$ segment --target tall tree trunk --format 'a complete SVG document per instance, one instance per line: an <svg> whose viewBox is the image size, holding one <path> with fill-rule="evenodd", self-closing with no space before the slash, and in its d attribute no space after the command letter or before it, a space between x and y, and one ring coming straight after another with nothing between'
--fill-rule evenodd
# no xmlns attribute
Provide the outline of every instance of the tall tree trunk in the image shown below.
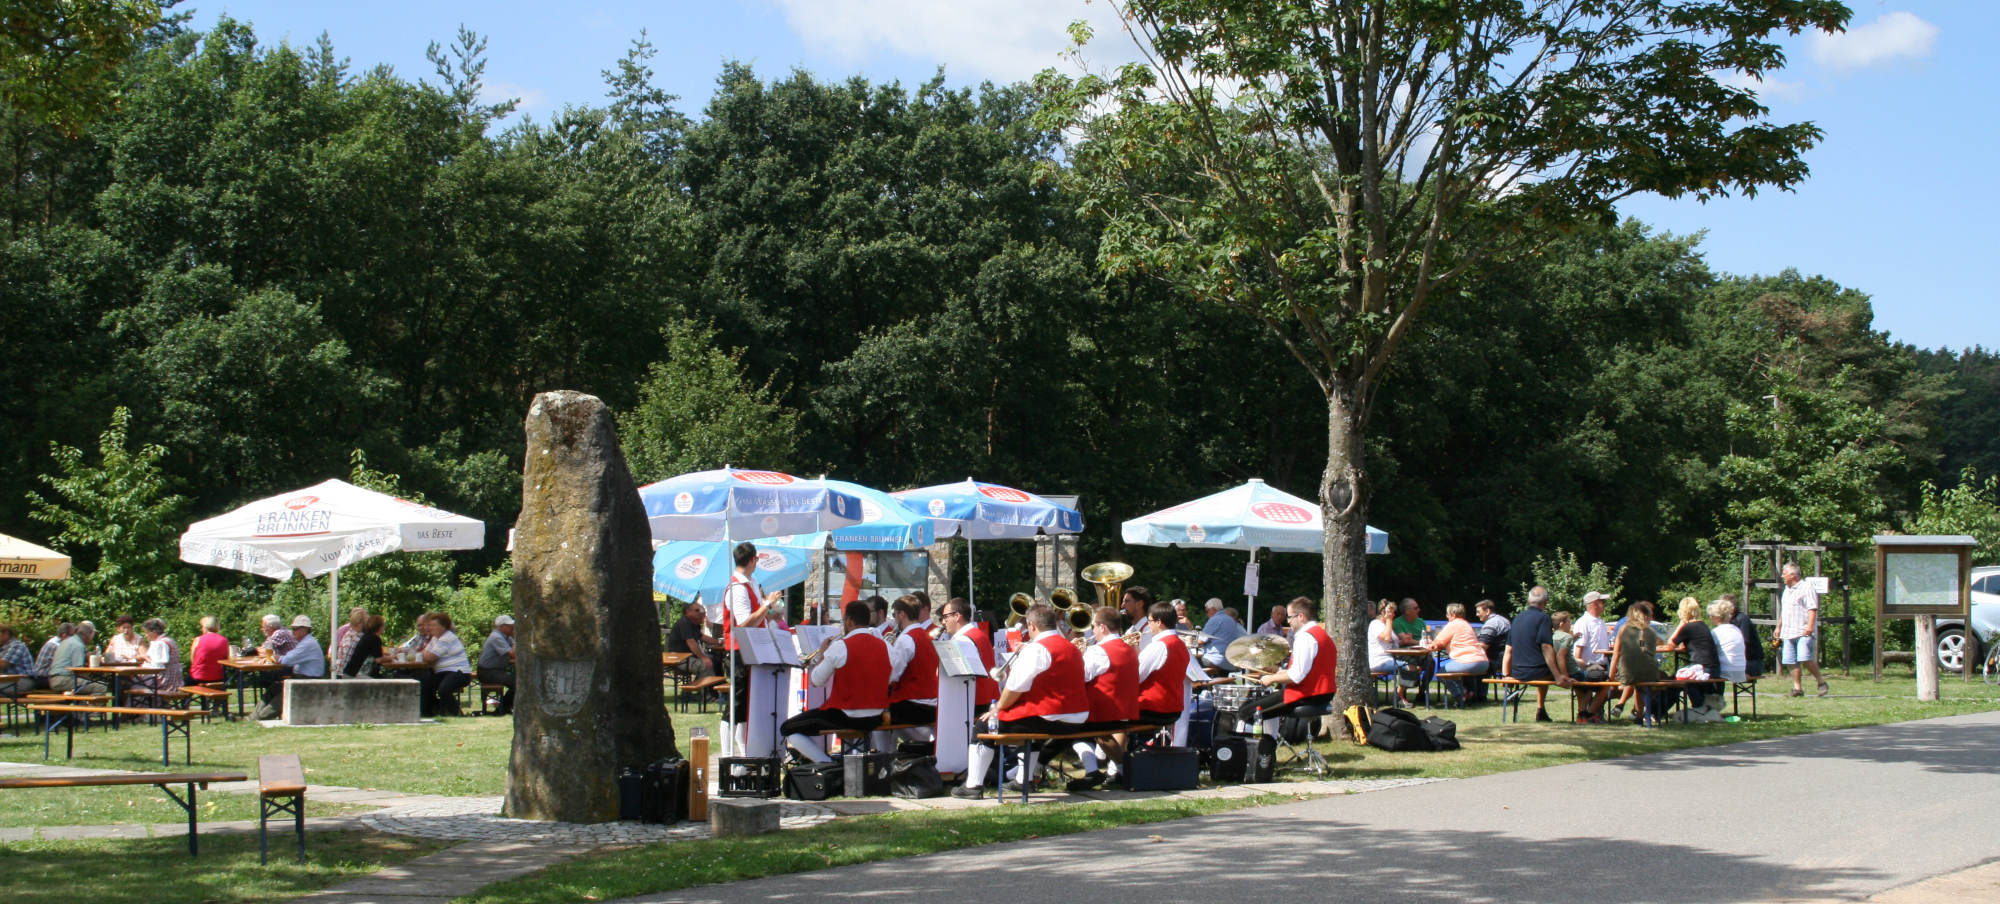
<svg viewBox="0 0 2000 904"><path fill-rule="evenodd" d="M1327 396L1328 453L1320 487L1320 501L1323 511L1323 600L1321 620L1338 651L1336 713L1353 704L1367 702L1372 686L1367 660L1365 628L1369 619L1366 574L1366 482L1363 469L1364 451L1365 397L1350 380L1331 379ZM1344 735L1348 732L1343 720L1335 719L1336 733Z"/></svg>

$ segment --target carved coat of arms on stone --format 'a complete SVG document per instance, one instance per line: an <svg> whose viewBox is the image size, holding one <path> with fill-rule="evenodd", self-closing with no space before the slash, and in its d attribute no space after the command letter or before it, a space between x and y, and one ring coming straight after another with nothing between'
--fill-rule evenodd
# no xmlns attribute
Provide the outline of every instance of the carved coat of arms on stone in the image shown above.
<svg viewBox="0 0 2000 904"><path fill-rule="evenodd" d="M596 664L593 660L579 660L542 660L538 663L540 670L538 707L546 714L558 717L568 717L581 709L590 689Z"/></svg>

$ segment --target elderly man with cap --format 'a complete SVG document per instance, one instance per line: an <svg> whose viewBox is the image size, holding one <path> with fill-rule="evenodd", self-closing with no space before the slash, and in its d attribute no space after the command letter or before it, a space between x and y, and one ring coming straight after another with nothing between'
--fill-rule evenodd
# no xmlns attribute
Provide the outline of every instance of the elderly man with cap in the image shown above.
<svg viewBox="0 0 2000 904"><path fill-rule="evenodd" d="M1203 665L1223 671L1232 670L1225 654L1229 644L1236 639L1248 635L1247 630L1230 614L1219 598L1210 598L1205 605L1205 620L1200 629L1201 643L1200 659Z"/></svg>
<svg viewBox="0 0 2000 904"><path fill-rule="evenodd" d="M1583 682L1600 682L1608 679L1608 656L1614 637L1602 617L1609 595L1592 590L1583 596L1585 613L1577 619L1572 630L1574 641L1572 646L1579 669L1575 677ZM1609 690L1602 688L1579 688L1576 693L1579 712L1578 721L1589 724L1602 722L1602 707Z"/></svg>
<svg viewBox="0 0 2000 904"><path fill-rule="evenodd" d="M327 673L325 652L313 634L313 625L310 616L300 614L292 620L289 633L293 642L277 661L280 667L266 686L264 700L255 716L260 720L276 719L282 715L283 683L293 678L325 678Z"/></svg>
<svg viewBox="0 0 2000 904"><path fill-rule="evenodd" d="M476 671L478 679L482 684L498 684L504 688L496 714L504 716L511 713L515 692L514 645L515 620L509 615L503 614L495 617L493 629L483 644Z"/></svg>

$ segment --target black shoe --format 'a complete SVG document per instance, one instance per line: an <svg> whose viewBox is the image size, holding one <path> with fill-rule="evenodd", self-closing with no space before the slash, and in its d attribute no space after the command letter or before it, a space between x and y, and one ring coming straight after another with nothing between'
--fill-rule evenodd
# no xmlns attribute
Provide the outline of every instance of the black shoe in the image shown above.
<svg viewBox="0 0 2000 904"><path fill-rule="evenodd" d="M1003 790L1007 792L1024 792L1028 790L1019 781L1007 781L1003 786Z"/></svg>
<svg viewBox="0 0 2000 904"><path fill-rule="evenodd" d="M1103 785L1106 776L1100 771L1092 771L1077 779L1067 782L1066 791L1070 793L1078 793L1094 790Z"/></svg>
<svg viewBox="0 0 2000 904"><path fill-rule="evenodd" d="M1539 722L1552 722L1551 718L1545 709L1538 709L1536 713L1534 721Z"/></svg>
<svg viewBox="0 0 2000 904"><path fill-rule="evenodd" d="M951 789L950 796L957 799L968 800L982 800L985 796L984 788L970 788L959 784Z"/></svg>

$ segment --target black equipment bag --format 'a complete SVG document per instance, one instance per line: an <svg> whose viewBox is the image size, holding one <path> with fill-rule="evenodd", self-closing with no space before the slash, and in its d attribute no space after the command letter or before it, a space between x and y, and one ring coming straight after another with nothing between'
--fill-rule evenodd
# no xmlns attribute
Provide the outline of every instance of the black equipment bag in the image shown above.
<svg viewBox="0 0 2000 904"><path fill-rule="evenodd" d="M1127 758L1127 782L1131 791L1154 791L1190 790L1199 786L1199 756L1191 747L1147 747L1133 751Z"/></svg>
<svg viewBox="0 0 2000 904"><path fill-rule="evenodd" d="M1378 710L1372 715L1367 733L1368 743L1372 746L1389 751L1420 751L1433 749L1417 717L1406 710L1391 707Z"/></svg>
<svg viewBox="0 0 2000 904"><path fill-rule="evenodd" d="M1456 723L1434 716L1424 718L1421 725L1433 751L1446 751L1460 749L1461 745L1456 738Z"/></svg>
<svg viewBox="0 0 2000 904"><path fill-rule="evenodd" d="M616 779L619 798L619 819L623 821L636 821L642 819L644 775L640 770L628 766L620 769Z"/></svg>
<svg viewBox="0 0 2000 904"><path fill-rule="evenodd" d="M842 756L844 796L857 797L887 796L891 790L891 773L896 754L888 753L856 754Z"/></svg>
<svg viewBox="0 0 2000 904"><path fill-rule="evenodd" d="M685 819L691 770L686 761L678 757L668 757L658 760L646 767L643 777L641 792L641 820L650 823L678 822Z"/></svg>
<svg viewBox="0 0 2000 904"><path fill-rule="evenodd" d="M1205 699L1196 700L1194 711L1190 714L1188 726L1188 738L1189 746L1199 749L1207 749L1213 746L1217 731L1218 712L1213 702Z"/></svg>
<svg viewBox="0 0 2000 904"><path fill-rule="evenodd" d="M786 772L784 783L784 793L787 798L805 801L821 801L843 794L843 765L838 762L824 763L811 763L792 766Z"/></svg>
<svg viewBox="0 0 2000 904"><path fill-rule="evenodd" d="M1237 782L1258 783L1271 781L1274 773L1277 741L1271 736L1255 737L1241 735L1221 739L1213 750L1210 771L1211 779L1216 782Z"/></svg>
<svg viewBox="0 0 2000 904"><path fill-rule="evenodd" d="M935 756L901 757L894 760L890 770L890 793L899 798L922 799L945 796L947 790L935 765Z"/></svg>

